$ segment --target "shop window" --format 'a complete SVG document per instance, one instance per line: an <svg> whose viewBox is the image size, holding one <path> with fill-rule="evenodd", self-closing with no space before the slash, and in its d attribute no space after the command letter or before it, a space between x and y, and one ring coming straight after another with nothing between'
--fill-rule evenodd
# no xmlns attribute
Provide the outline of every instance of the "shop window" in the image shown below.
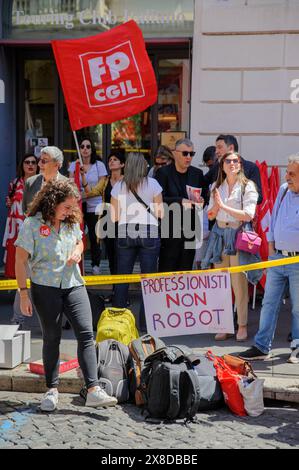
<svg viewBox="0 0 299 470"><path fill-rule="evenodd" d="M71 12L75 11L76 7L76 1L74 0L62 0L61 3L61 11L66 11Z"/></svg>
<svg viewBox="0 0 299 470"><path fill-rule="evenodd" d="M147 110L130 117L112 123L111 128L111 144L112 148L118 147L122 147L128 152L137 150L143 153L146 158L150 156L151 133L150 110L149 107Z"/></svg>
<svg viewBox="0 0 299 470"><path fill-rule="evenodd" d="M55 93L55 67L53 61L49 60L39 60L31 59L25 61L24 67L25 71L25 137L25 152L34 152L36 156L39 156L41 146L54 145L54 115Z"/></svg>
<svg viewBox="0 0 299 470"><path fill-rule="evenodd" d="M30 0L16 0L14 3L15 10L19 11L23 11L25 14L29 14L30 12Z"/></svg>
<svg viewBox="0 0 299 470"><path fill-rule="evenodd" d="M159 61L158 77L158 131L160 135L161 142L167 145L174 146L172 140L177 140L177 138L186 134L189 130L189 116L190 106L189 102L190 80L189 59L164 59Z"/></svg>

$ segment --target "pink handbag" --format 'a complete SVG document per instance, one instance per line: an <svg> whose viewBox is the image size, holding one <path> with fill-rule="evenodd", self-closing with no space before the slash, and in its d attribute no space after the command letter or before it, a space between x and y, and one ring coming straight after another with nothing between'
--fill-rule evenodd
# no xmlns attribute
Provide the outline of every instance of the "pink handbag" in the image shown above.
<svg viewBox="0 0 299 470"><path fill-rule="evenodd" d="M237 235L236 242L235 246L237 250L245 251L253 254L257 254L259 251L261 244L262 240L261 239L256 232L252 231L244 231L240 230Z"/></svg>

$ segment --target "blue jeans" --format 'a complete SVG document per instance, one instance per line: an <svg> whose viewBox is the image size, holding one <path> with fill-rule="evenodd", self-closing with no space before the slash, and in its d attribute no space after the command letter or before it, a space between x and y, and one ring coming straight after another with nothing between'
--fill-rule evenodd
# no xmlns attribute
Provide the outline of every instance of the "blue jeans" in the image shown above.
<svg viewBox="0 0 299 470"><path fill-rule="evenodd" d="M117 270L118 274L130 274L133 272L134 264L138 255L140 263L141 273L150 273L157 272L157 266L160 247L160 238L140 237L134 238L127 237L117 239ZM114 307L125 308L127 304L129 284L117 284L115 286L113 304ZM139 328L145 331L145 323L144 306L142 300L140 311L140 323Z"/></svg>
<svg viewBox="0 0 299 470"><path fill-rule="evenodd" d="M267 269L267 277L259 324L259 329L254 339L256 347L265 354L270 352L276 328L280 308L287 284L289 283L289 289L292 308L292 338L299 343L299 263L275 267ZM269 257L269 260L274 260L284 258L280 253Z"/></svg>

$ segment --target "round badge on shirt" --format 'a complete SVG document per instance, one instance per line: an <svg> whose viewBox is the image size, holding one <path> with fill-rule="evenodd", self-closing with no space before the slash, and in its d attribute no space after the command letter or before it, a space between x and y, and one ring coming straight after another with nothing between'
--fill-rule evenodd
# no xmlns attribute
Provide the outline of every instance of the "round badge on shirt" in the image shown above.
<svg viewBox="0 0 299 470"><path fill-rule="evenodd" d="M43 237L47 237L49 236L51 232L50 228L46 225L42 225L41 227L40 225L40 235Z"/></svg>

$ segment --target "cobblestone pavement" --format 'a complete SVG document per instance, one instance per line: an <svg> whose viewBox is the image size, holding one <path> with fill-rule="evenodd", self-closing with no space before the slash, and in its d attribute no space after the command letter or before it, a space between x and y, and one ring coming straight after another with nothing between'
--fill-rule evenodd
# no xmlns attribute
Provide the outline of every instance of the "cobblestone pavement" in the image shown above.
<svg viewBox="0 0 299 470"><path fill-rule="evenodd" d="M256 418L239 418L234 416L226 409L197 414L198 423L186 426L179 422L171 424L154 424L146 422L137 407L128 404L111 408L97 410L83 406L83 400L76 395L60 394L59 407L54 413L49 414L39 411L40 394L9 392L0 392L0 449L13 448L17 449L26 448L34 449L49 448L53 449L72 448L115 449L163 449L248 448L299 448L298 424L299 418L299 406L278 402L268 402L264 414Z"/></svg>

